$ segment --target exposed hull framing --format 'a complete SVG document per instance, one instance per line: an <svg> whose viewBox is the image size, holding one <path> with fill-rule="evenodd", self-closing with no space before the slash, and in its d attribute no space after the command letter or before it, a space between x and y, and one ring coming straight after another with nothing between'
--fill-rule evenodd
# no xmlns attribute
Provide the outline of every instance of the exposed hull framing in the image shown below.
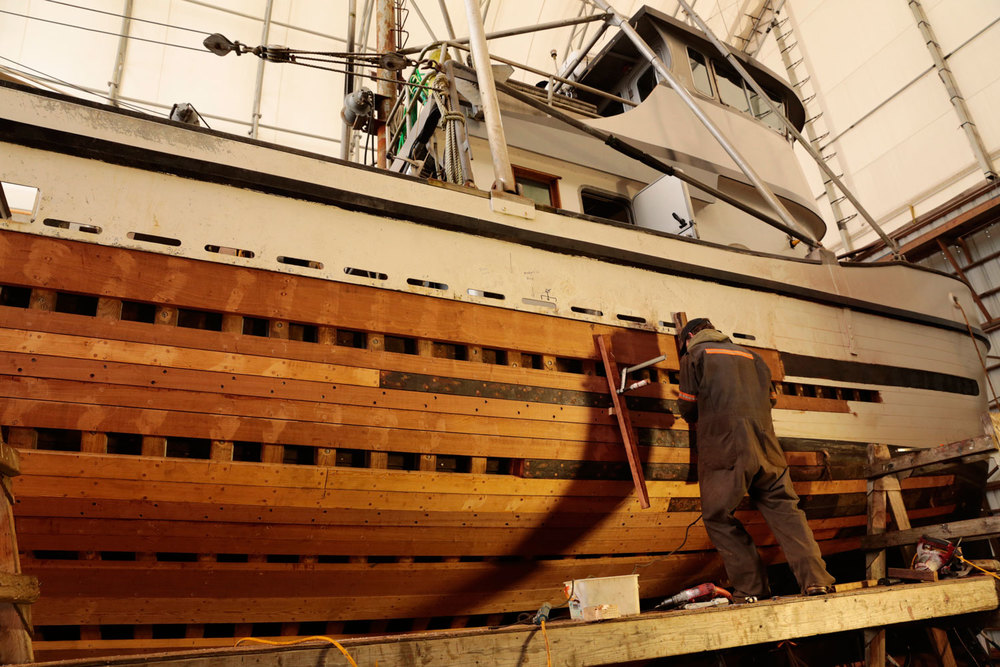
<svg viewBox="0 0 1000 667"><path fill-rule="evenodd" d="M21 449L23 474L15 484L22 567L41 578L43 597L34 608L41 657L224 644L243 634L335 634L416 629L451 623L498 623L557 598L562 580L639 571L642 596L656 597L722 574L700 523L692 528L682 553L655 560L678 546L700 510L685 423L674 415L677 365L670 312L711 316L720 327L752 338L783 389L774 417L804 506L825 554L856 548L865 526L864 442L928 446L977 434L985 405L976 351L948 294L971 301L963 284L910 266L848 267L758 255L546 210L527 220L492 211L489 197L65 100L0 87L1 181L39 188L37 211L0 225L0 419L5 439ZM612 333L618 360L629 364L668 354L649 374L652 384L630 396L653 507L638 509L593 341L600 333ZM912 518L938 522L962 505L961 487L949 473L905 480ZM747 508L745 519L769 560L780 557L759 515Z"/></svg>

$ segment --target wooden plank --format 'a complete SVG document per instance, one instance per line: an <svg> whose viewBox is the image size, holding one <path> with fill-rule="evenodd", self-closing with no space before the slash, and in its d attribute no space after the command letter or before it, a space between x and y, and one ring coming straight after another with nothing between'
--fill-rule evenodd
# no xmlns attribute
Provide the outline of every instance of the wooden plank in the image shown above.
<svg viewBox="0 0 1000 667"><path fill-rule="evenodd" d="M617 391L617 380L619 373L612 346L612 341L610 335L598 335L595 340L604 364L609 390L620 432L623 442L635 489L639 499L640 507L645 509L650 507L649 496L643 474L642 463L637 447L635 435L631 421L631 416L623 396L619 395Z"/></svg>
<svg viewBox="0 0 1000 667"><path fill-rule="evenodd" d="M930 449L926 449L911 453L899 455L876 463L870 464L866 472L866 476L873 477L911 470L933 464L955 462L972 455L994 453L998 451L993 439L989 436L980 436L975 438L960 441Z"/></svg>
<svg viewBox="0 0 1000 667"><path fill-rule="evenodd" d="M932 537L952 541L962 538L993 538L1000 537L1000 517L982 517L978 518L924 526L907 530L894 531L880 535L870 535L862 538L862 549L881 549L915 544L923 536Z"/></svg>
<svg viewBox="0 0 1000 667"><path fill-rule="evenodd" d="M558 621L546 624L551 655L570 665L596 665L694 654L763 643L996 609L997 595L992 583L984 578L969 578L916 585L902 585L809 598L787 598L731 607L657 613L593 623ZM545 662L546 643L537 627L457 630L382 638L353 638L340 641L359 664L407 664L415 654L428 664L487 665L501 667ZM292 647L231 649L202 653L180 653L154 656L159 667L241 667L279 661L285 667L311 667L331 655L329 646L321 643L314 648ZM149 657L135 658L126 656L74 661L64 667L119 667L148 664Z"/></svg>
<svg viewBox="0 0 1000 667"><path fill-rule="evenodd" d="M937 572L926 570L920 570L905 568L888 568L887 577L915 581L938 581L938 577Z"/></svg>
<svg viewBox="0 0 1000 667"><path fill-rule="evenodd" d="M884 482L886 478L882 477L867 481L868 492L867 525L867 534L872 537L885 533L887 525L887 506ZM886 649L886 632L883 627L864 629L865 667L885 667ZM885 549L866 553L866 578L880 580L886 576L887 563ZM870 465L880 460L881 450L874 444L869 444L867 458Z"/></svg>
<svg viewBox="0 0 1000 667"><path fill-rule="evenodd" d="M94 453L107 453L108 438L106 433L95 431L83 431L81 434L81 452Z"/></svg>
<svg viewBox="0 0 1000 667"><path fill-rule="evenodd" d="M255 336L235 336L228 334L181 327L150 327L143 323L123 321L110 323L98 318L84 318L74 315L22 309L14 312L7 326L17 329L56 334L203 350L235 352L248 355L371 368L408 373L418 373L549 387L603 392L604 382L602 378L575 373L549 372L519 367L520 353L508 353L508 366L489 364L475 364L428 356L375 352L351 347L319 345L312 343ZM669 396L658 386L652 386L639 391L641 395ZM757 349L763 357L772 356L776 365L780 366L776 351ZM636 357L635 364L646 359ZM618 358L624 358L619 349ZM776 380L782 376L774 374Z"/></svg>
<svg viewBox="0 0 1000 667"><path fill-rule="evenodd" d="M96 312L96 317L103 319L116 321L121 319L123 305L121 300L107 297L99 297Z"/></svg>
<svg viewBox="0 0 1000 667"><path fill-rule="evenodd" d="M29 308L33 310L46 311L52 311L55 309L57 292L53 290L33 288L29 299Z"/></svg>
<svg viewBox="0 0 1000 667"><path fill-rule="evenodd" d="M320 363L276 359L263 357L108 340L95 341L81 336L40 333L10 329L0 329L0 350L31 354L44 354L52 356L75 358L89 358L107 362L134 363L169 367L275 377L293 377L323 382L346 382L363 386L378 386L378 372L372 369L349 368Z"/></svg>

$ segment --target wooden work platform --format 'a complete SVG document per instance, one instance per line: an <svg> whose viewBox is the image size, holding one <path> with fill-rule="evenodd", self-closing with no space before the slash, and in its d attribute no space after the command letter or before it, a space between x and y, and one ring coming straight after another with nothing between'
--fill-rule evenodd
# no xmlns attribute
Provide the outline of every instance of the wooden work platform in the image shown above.
<svg viewBox="0 0 1000 667"><path fill-rule="evenodd" d="M546 625L552 664L597 665L681 655L910 622L996 609L1000 604L994 578L977 575L969 578L871 588L822 596L779 598L755 604L687 611L651 612L635 617L592 623L557 620ZM545 664L546 642L540 627L522 625L508 628L434 632L381 637L345 639L340 642L360 667L382 665L508 665ZM127 666L155 664L159 667L231 667L274 665L289 667L349 664L336 647L319 643L277 647L254 645L228 649L40 663L35 664L65 667Z"/></svg>

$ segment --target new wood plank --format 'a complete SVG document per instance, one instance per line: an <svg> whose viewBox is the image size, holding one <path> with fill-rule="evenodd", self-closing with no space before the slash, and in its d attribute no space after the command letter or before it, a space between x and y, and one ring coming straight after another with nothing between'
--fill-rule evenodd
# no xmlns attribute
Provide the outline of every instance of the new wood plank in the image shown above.
<svg viewBox="0 0 1000 667"><path fill-rule="evenodd" d="M378 386L378 373L371 369L360 369L319 363L277 359L264 357L108 340L96 340L78 336L43 333L12 329L0 329L0 350L31 354L41 354L72 358L89 358L107 362L140 363L162 366L274 377L294 377L323 382L344 382L366 386Z"/></svg>

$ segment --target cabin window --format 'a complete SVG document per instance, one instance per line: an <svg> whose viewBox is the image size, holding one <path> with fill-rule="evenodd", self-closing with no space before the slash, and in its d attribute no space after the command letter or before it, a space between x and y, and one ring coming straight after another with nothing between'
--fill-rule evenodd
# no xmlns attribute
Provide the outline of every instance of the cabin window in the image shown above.
<svg viewBox="0 0 1000 667"><path fill-rule="evenodd" d="M558 186L559 176L549 174L513 165L513 173L521 194L538 204L557 208L561 208Z"/></svg>
<svg viewBox="0 0 1000 667"><path fill-rule="evenodd" d="M646 99L658 83L655 69L651 66L646 68L638 78L636 82L636 90L640 101Z"/></svg>
<svg viewBox="0 0 1000 667"><path fill-rule="evenodd" d="M713 61L719 93L720 101L727 105L746 113L750 112L750 108L742 78L736 70L727 64L717 61Z"/></svg>
<svg viewBox="0 0 1000 667"><path fill-rule="evenodd" d="M582 213L593 216L630 224L634 222L631 206L631 202L628 198L608 193L585 189L581 191Z"/></svg>
<svg viewBox="0 0 1000 667"><path fill-rule="evenodd" d="M752 89L748 89L751 111L756 118L777 131L781 132L785 131L784 123ZM771 92L764 89L773 104L782 115L784 114L784 105L779 96Z"/></svg>
<svg viewBox="0 0 1000 667"><path fill-rule="evenodd" d="M693 81L696 89L700 92L707 96L713 96L713 92L709 70L705 58L701 53L689 48L688 52Z"/></svg>

